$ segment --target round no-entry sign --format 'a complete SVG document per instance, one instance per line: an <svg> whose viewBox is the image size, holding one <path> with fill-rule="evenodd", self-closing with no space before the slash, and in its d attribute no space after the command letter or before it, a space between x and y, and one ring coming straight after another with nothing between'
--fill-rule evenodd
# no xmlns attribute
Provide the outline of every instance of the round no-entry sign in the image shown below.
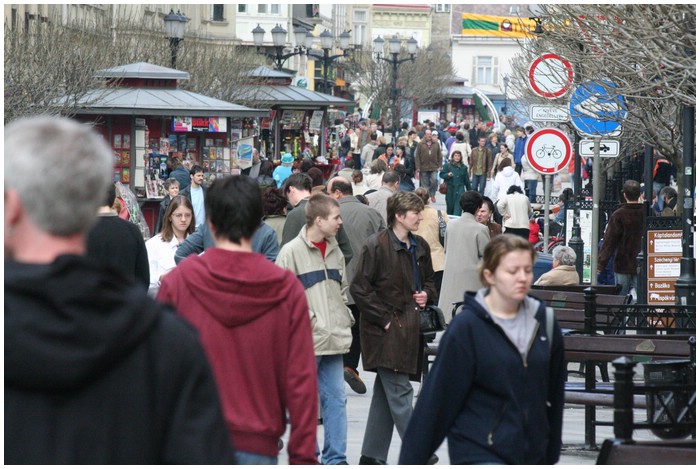
<svg viewBox="0 0 700 469"><path fill-rule="evenodd" d="M568 166L572 155L572 146L566 134L558 129L550 128L545 128L536 131L528 138L526 146L526 154L530 163L535 170L541 174L552 174L557 173Z"/></svg>
<svg viewBox="0 0 700 469"><path fill-rule="evenodd" d="M529 67L528 80L529 85L533 92L543 97L550 99L558 98L564 95L572 86L574 79L574 74L573 67L569 61L553 53L546 53L533 60Z"/></svg>

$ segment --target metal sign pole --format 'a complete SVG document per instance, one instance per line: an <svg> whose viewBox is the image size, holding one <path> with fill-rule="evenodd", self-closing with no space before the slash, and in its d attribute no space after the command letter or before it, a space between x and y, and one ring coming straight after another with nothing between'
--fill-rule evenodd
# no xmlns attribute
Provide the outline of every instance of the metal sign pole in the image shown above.
<svg viewBox="0 0 700 469"><path fill-rule="evenodd" d="M601 178L600 171L600 137L596 137L594 146L593 175L593 193L592 228L591 251L591 286L597 286L597 281L598 244L599 238L599 214L600 192L600 182Z"/></svg>
<svg viewBox="0 0 700 469"><path fill-rule="evenodd" d="M543 252L548 254L549 236L549 215L550 209L551 187L551 180L552 176L548 174L544 175L544 179L545 177L544 195L545 200L544 203L544 233Z"/></svg>

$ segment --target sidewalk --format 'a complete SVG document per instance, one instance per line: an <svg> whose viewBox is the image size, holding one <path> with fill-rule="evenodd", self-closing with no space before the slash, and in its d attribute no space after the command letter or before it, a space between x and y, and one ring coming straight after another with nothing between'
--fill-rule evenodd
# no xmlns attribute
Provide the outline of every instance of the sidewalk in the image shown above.
<svg viewBox="0 0 700 469"><path fill-rule="evenodd" d="M361 454L362 441L364 436L366 421L372 396L375 373L362 371L360 366L360 375L367 387L367 393L363 395L355 394L346 383L348 428L347 443L347 460L350 465L357 465ZM585 441L584 432L584 406L578 405L565 405L564 422L562 439L563 443L563 450L558 465L594 465L599 452L582 449ZM401 441L395 429L389 453L388 462L391 466L397 464L401 446ZM596 431L596 441L599 448L606 438L613 436L612 426L597 426ZM435 453L440 457L438 465L449 465L449 460L446 440ZM606 408L599 408L597 412L597 419L601 421L612 421L613 415L612 409ZM635 432L635 439L646 440L653 440L658 439L649 431L644 430ZM288 433L282 438L285 442L285 447L279 455L279 464L288 464L286 446L288 438ZM317 440L322 446L323 442L323 427L319 426L317 432ZM414 382L414 405L419 389L419 384ZM569 368L573 370L578 369L578 364L572 363ZM570 381L578 381L583 379L571 376ZM637 410L640 414L640 420L644 410Z"/></svg>

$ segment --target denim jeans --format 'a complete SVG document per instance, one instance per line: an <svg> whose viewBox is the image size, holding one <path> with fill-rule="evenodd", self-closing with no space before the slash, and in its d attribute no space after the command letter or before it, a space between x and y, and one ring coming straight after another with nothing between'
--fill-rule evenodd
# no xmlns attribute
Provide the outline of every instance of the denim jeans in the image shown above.
<svg viewBox="0 0 700 469"><path fill-rule="evenodd" d="M428 190L430 197L435 196L438 187L437 178L437 171L420 171L419 175L420 179L420 187L424 187Z"/></svg>
<svg viewBox="0 0 700 469"><path fill-rule="evenodd" d="M525 180L524 182L530 203L536 203L536 193L537 189L538 181L537 179L533 180Z"/></svg>
<svg viewBox="0 0 700 469"><path fill-rule="evenodd" d="M275 456L269 456L252 453L241 451L235 451L236 465L278 465L278 458Z"/></svg>
<svg viewBox="0 0 700 469"><path fill-rule="evenodd" d="M487 176L484 172L484 174L480 175L472 174L471 190L479 192L483 197L484 193L487 180Z"/></svg>
<svg viewBox="0 0 700 469"><path fill-rule="evenodd" d="M621 289L619 294L625 296L631 292L634 288L636 296L638 291L637 284L637 275L616 273L615 271L615 280L617 284L621 285Z"/></svg>
<svg viewBox="0 0 700 469"><path fill-rule="evenodd" d="M321 463L325 465L335 465L346 462L347 432L346 398L345 389L343 355L322 355L316 357L319 393L323 419L324 433L324 446L321 455Z"/></svg>

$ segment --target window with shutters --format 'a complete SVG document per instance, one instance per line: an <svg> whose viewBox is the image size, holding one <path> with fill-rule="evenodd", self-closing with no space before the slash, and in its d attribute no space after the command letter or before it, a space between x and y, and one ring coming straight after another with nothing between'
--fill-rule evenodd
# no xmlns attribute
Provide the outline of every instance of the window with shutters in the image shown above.
<svg viewBox="0 0 700 469"><path fill-rule="evenodd" d="M473 83L476 85L498 85L498 58L489 56L478 56L474 58Z"/></svg>

